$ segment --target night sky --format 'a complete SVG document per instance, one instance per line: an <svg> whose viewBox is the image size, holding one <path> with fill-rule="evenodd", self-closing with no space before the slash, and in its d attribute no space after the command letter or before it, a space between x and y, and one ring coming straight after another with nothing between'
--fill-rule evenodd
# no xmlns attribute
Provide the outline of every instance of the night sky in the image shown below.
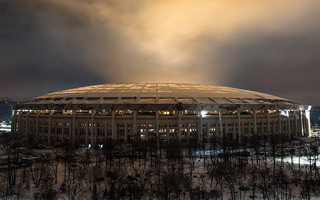
<svg viewBox="0 0 320 200"><path fill-rule="evenodd" d="M21 101L55 91L88 85L119 82L182 82L203 83L230 86L272 94L293 100L302 104L320 105L320 0L269 0L265 1L251 0L201 0L84 0L0 0L0 97L7 96Z"/></svg>

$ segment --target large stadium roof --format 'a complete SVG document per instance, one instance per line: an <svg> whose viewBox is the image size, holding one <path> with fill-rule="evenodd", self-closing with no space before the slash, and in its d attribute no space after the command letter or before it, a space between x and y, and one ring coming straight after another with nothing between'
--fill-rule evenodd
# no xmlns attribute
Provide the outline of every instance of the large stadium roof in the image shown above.
<svg viewBox="0 0 320 200"><path fill-rule="evenodd" d="M96 85L65 90L51 93L38 97L32 99L23 103L24 105L37 104L102 104L175 104L179 103L186 104L203 104L207 105L218 104L258 104L269 105L273 104L284 105L298 105L295 102L279 97L267 94L247 90L221 86L200 84L182 83L117 83L115 84L108 84Z"/></svg>

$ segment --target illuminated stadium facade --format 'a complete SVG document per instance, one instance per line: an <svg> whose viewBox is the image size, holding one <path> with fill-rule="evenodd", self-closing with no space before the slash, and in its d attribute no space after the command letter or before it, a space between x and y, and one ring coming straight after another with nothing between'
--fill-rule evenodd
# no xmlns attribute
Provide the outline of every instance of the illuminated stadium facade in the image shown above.
<svg viewBox="0 0 320 200"><path fill-rule="evenodd" d="M218 140L233 140L241 143L254 135L268 139L272 136L285 136L289 138L309 135L310 130L309 111L311 106L304 106L280 97L246 90L220 86L183 83L140 83L124 84L109 84L89 86L50 93L13 106L12 133L17 135L21 139L31 139L40 143L53 145L65 143L88 145L100 144L109 139L118 140L124 142L131 142L135 140L146 140L155 139L159 141L178 140L182 142L204 142L214 138Z"/></svg>

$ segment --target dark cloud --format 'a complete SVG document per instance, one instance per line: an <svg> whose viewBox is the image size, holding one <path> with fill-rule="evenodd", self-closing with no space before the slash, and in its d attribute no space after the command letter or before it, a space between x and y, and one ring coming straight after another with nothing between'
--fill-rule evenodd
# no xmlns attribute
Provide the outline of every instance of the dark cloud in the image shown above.
<svg viewBox="0 0 320 200"><path fill-rule="evenodd" d="M320 73L320 59L317 54L320 50L320 44L319 31L316 31L311 34L303 34L296 36L289 35L283 36L264 36L262 35L258 38L251 37L251 39L244 42L232 44L237 47L223 53L229 55L233 62L230 66L234 70L231 74L230 78L225 83L230 85L273 94L291 99L304 104L319 104L320 94L316 91L320 91L319 77Z"/></svg>
<svg viewBox="0 0 320 200"><path fill-rule="evenodd" d="M73 40L72 36L67 36L69 40L63 38L59 39L59 35L53 34L56 29L63 28L67 33L69 29L74 34L73 28L83 28L87 25L79 19L79 14L73 15L72 12L63 11L48 4L44 4L43 1L35 1L31 4L30 1L6 1L1 4L0 21L0 49L1 61L0 86L1 96L9 96L21 100L45 93L51 92L62 89L84 85L101 83L104 81L89 70L89 69L82 66L84 61L83 54L84 52L78 49L80 45L76 45L79 41ZM62 23L57 27L57 23Z"/></svg>
<svg viewBox="0 0 320 200"><path fill-rule="evenodd" d="M260 2L247 0L240 4L236 0L204 2L175 0L171 1L159 1L153 2L142 0L131 1L103 0L32 0L5 0L0 5L0 96L8 96L22 100L46 93L80 86L112 82L141 81L157 81L213 83L274 94L305 104L320 104L320 83L319 79L320 65L320 26L318 9L320 5L318 1L307 0L307 2L281 0Z"/></svg>

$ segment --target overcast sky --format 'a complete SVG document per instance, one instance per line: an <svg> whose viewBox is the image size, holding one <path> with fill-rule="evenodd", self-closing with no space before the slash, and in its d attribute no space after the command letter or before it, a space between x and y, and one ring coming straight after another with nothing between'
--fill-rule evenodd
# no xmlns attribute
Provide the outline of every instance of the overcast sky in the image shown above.
<svg viewBox="0 0 320 200"><path fill-rule="evenodd" d="M249 0L201 0L31 0L1 0L0 5L0 96L7 96L19 100L23 100L59 90L95 84L118 82L187 82L223 85L267 93L290 99L303 104L320 105L320 0L269 0L265 1Z"/></svg>

